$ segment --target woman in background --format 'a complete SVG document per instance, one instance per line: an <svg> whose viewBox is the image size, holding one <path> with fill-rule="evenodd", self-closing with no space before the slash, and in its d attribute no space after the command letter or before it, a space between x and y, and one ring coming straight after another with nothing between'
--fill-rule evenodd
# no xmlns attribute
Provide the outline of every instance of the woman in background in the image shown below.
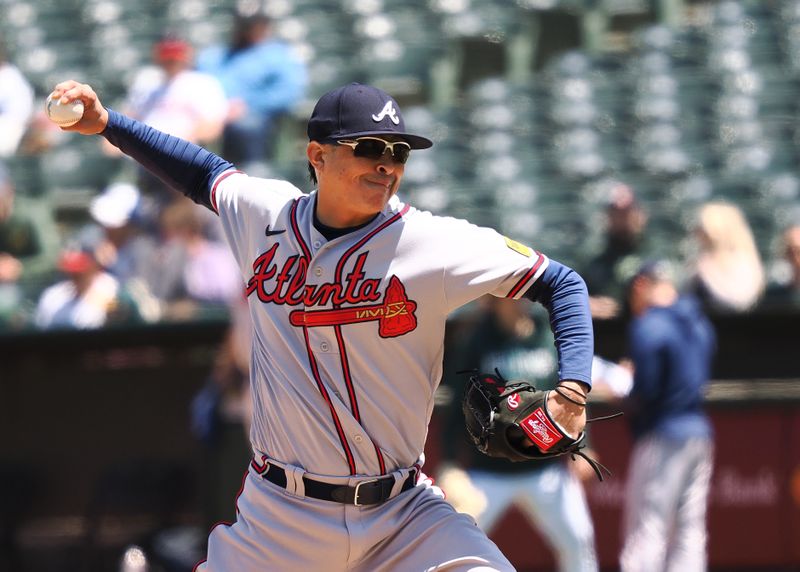
<svg viewBox="0 0 800 572"><path fill-rule="evenodd" d="M765 271L750 228L742 212L736 205L720 202L711 202L700 207L695 233L699 250L688 286L689 290L698 296L710 312L742 312L751 309L761 297L765 287Z"/></svg>

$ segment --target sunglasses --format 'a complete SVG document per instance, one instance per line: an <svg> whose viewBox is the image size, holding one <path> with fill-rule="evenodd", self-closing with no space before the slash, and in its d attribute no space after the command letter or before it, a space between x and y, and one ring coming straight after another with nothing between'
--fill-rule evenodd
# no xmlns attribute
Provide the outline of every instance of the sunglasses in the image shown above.
<svg viewBox="0 0 800 572"><path fill-rule="evenodd" d="M390 151L394 161L401 164L405 164L410 156L411 147L409 143L403 141L391 142L375 137L360 137L354 140L341 140L337 141L338 144L347 146L352 148L354 156L376 160L382 158L387 149Z"/></svg>

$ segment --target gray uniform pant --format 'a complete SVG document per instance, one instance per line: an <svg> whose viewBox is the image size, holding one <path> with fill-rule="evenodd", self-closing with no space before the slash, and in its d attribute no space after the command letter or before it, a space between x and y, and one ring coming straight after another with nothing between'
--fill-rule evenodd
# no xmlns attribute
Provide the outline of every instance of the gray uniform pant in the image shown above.
<svg viewBox="0 0 800 572"><path fill-rule="evenodd" d="M245 478L242 491L237 502L237 521L231 525L217 525L210 534L207 560L195 569L204 572L282 572L291 570L337 572L431 572L435 571L506 572L515 569L468 515L458 514L443 498L439 490L427 479L421 479L415 487L377 506L361 507L310 498L303 495L302 469L286 466L288 484L286 490L265 480L251 467Z"/></svg>
<svg viewBox="0 0 800 572"><path fill-rule="evenodd" d="M706 570L707 561L706 546L707 542L706 521L707 503L713 464L713 442L707 438L694 438L684 441L670 440L652 434L641 439L634 446L628 478L628 493L624 515L623 546L620 558L621 572L700 572Z"/></svg>

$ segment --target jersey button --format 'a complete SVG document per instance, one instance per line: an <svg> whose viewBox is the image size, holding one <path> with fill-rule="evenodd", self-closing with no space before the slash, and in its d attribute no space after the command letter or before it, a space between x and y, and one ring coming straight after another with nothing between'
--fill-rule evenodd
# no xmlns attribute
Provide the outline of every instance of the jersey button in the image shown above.
<svg viewBox="0 0 800 572"><path fill-rule="evenodd" d="M360 444L361 443L364 441L363 436L359 434L356 434L353 439L354 439L355 442Z"/></svg>
<svg viewBox="0 0 800 572"><path fill-rule="evenodd" d="M313 247L317 249L321 247L321 243L320 241L316 241L313 243Z"/></svg>
<svg viewBox="0 0 800 572"><path fill-rule="evenodd" d="M316 267L314 271L315 275L319 277L320 276L323 274L323 269L320 267Z"/></svg>
<svg viewBox="0 0 800 572"><path fill-rule="evenodd" d="M322 352L328 352L330 347L328 343L327 342L323 342L320 344L320 348Z"/></svg>

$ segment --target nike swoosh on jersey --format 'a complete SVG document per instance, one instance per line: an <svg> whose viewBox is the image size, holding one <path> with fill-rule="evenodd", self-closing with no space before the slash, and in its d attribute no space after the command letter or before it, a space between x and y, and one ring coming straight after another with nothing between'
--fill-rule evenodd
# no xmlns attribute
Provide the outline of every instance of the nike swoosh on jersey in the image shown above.
<svg viewBox="0 0 800 572"><path fill-rule="evenodd" d="M286 230L285 229L277 230L270 230L270 225L267 225L265 229L265 236L268 236L267 237L279 234L286 232Z"/></svg>

